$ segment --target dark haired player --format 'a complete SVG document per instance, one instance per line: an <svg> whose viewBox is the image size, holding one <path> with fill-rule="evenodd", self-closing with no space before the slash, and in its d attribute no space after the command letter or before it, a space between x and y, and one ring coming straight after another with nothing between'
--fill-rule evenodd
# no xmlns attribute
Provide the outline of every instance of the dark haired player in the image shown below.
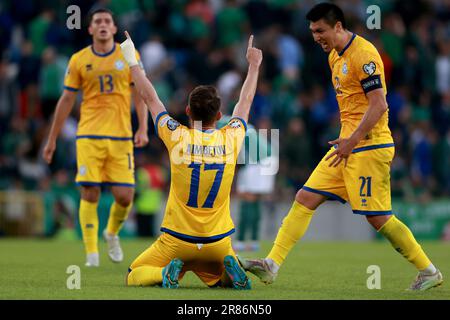
<svg viewBox="0 0 450 320"><path fill-rule="evenodd" d="M233 287L237 289L251 289L250 281L239 265L232 247L230 235L235 231L230 214L230 193L238 154L244 139L249 111L255 94L262 55L261 50L252 47L253 36L250 37L247 50L248 72L231 119L223 128L216 130L216 121L221 118L220 106L221 102L216 89L211 86L198 86L190 93L186 112L190 119L190 128L183 126L170 116L161 102L152 84L137 65L133 43L126 32L127 39L121 46L124 55L130 67L135 85L149 109L154 120L156 133L162 139L169 153L171 168L171 183L169 196L161 229L163 234L131 264L127 278L127 285L140 286L162 285L167 288L177 288L180 280L187 271L192 271L208 286Z"/></svg>
<svg viewBox="0 0 450 320"><path fill-rule="evenodd" d="M77 185L81 186L81 198L79 212L79 219L87 257L86 266L99 266L98 240L98 219L97 208L102 186L110 186L115 200L111 207L107 228L102 232L108 244L108 255L113 262L121 262L124 255L120 246L118 234L131 209L135 186L134 173L133 141L131 125L131 106L132 86L130 70L114 37L117 31L112 12L107 9L98 9L90 13L88 30L92 38L92 44L71 56L64 81L64 90L57 104L53 121L46 145L43 151L43 158L50 164L56 147L57 137L75 102L78 91L83 93L77 135ZM134 137L135 147L142 147L148 143L147 128L147 108L138 94L132 94L139 121L139 127ZM136 58L139 59L139 54L135 52Z"/></svg>
<svg viewBox="0 0 450 320"><path fill-rule="evenodd" d="M354 214L364 215L369 223L392 244L394 248L416 267L419 272L417 277L411 286L410 290L424 290L440 285L443 281L442 275L431 262L415 239L409 228L396 218L391 211L390 176L390 167L394 154L394 144L388 125L388 107L386 101L386 86L382 60L377 50L370 42L346 29L345 20L342 10L334 4L322 3L312 8L307 15L314 40L329 54L329 63L332 73L332 80L340 110L341 130L339 138L329 142L331 148L296 195L292 208L284 219L271 251L265 259L250 260L240 259L243 268L255 274L265 283L273 283L279 268L296 242L303 236L317 207L327 199L350 203Z"/></svg>

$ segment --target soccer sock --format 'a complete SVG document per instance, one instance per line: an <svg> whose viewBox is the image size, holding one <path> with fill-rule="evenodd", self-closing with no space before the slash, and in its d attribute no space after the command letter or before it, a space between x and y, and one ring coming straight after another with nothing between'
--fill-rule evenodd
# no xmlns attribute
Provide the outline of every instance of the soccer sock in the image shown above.
<svg viewBox="0 0 450 320"><path fill-rule="evenodd" d="M97 209L98 203L94 203L81 199L80 203L79 214L79 219L82 232L83 241L85 246L86 254L94 253L98 253L98 220Z"/></svg>
<svg viewBox="0 0 450 320"><path fill-rule="evenodd" d="M416 266L417 270L424 270L430 266L431 262L415 239L410 229L393 215L378 231L390 241L393 247L409 261Z"/></svg>
<svg viewBox="0 0 450 320"><path fill-rule="evenodd" d="M271 251L267 257L267 258L271 259L279 266L284 262L289 252L298 240L303 236L307 229L311 220L314 210L309 209L296 201L295 200L288 214L284 219L278 233Z"/></svg>
<svg viewBox="0 0 450 320"><path fill-rule="evenodd" d="M132 206L132 202L129 206L125 207L120 206L117 202L114 202L111 207L108 221L107 226L107 233L117 235L119 232L130 211L131 211Z"/></svg>
<svg viewBox="0 0 450 320"><path fill-rule="evenodd" d="M163 267L145 266L141 266L134 269L128 274L128 278L127 285L130 286L151 286L161 284L163 279L162 275Z"/></svg>

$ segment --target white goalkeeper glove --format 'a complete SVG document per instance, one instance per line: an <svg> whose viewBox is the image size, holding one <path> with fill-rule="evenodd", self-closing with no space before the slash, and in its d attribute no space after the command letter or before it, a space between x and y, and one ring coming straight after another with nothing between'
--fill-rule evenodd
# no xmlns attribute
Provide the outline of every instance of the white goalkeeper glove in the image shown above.
<svg viewBox="0 0 450 320"><path fill-rule="evenodd" d="M120 44L121 49L123 55L129 66L130 67L132 67L139 64L138 63L136 56L134 44L129 35L127 31L125 31L125 35L127 38L125 41Z"/></svg>

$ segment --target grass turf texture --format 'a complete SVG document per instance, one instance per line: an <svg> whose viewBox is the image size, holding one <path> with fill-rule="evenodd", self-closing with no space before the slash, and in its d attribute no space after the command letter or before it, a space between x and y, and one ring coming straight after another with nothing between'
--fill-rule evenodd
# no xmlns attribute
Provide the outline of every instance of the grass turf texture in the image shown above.
<svg viewBox="0 0 450 320"><path fill-rule="evenodd" d="M180 283L180 288L173 290L156 287L138 288L124 286L124 278L128 265L152 242L147 240L132 240L122 241L125 257L124 262L119 264L110 262L106 252L106 245L102 242L100 246L100 268L84 268L85 258L81 241L0 239L0 299L181 299L185 300L222 299L230 300L253 299L293 300L302 299L432 299L450 299L450 243L423 242L422 246L444 275L444 285L425 292L411 292L405 291L416 275L415 268L402 258L386 241L372 242L305 242L297 244L281 269L277 280L271 285L263 285L255 276L251 275L252 290L246 291L219 288L209 289L191 272L187 273ZM67 290L66 282L69 275L65 271L69 265L79 265L81 269L81 290ZM369 265L378 265L381 269L381 290L368 290L366 284L369 275L366 271ZM271 242L264 242L260 252L241 254L246 257L258 257L265 256L271 246Z"/></svg>

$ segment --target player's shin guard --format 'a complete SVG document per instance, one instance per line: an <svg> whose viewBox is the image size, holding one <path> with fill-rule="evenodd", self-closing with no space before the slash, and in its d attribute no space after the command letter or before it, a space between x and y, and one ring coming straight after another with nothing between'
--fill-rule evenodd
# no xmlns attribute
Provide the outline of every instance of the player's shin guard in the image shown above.
<svg viewBox="0 0 450 320"><path fill-rule="evenodd" d="M128 275L127 282L127 286L150 286L157 285L161 284L163 280L162 273L163 267L143 266L134 268Z"/></svg>
<svg viewBox="0 0 450 320"><path fill-rule="evenodd" d="M410 229L393 215L378 231L379 232L390 241L395 250L402 254L406 259L416 266L417 270L423 270L429 266L431 262L415 239Z"/></svg>
<svg viewBox="0 0 450 320"><path fill-rule="evenodd" d="M271 251L267 257L276 262L279 267L282 264L286 258L289 252L295 244L305 233L309 225L314 212L314 210L309 209L296 201L295 200L287 216L283 220L281 228L280 228Z"/></svg>
<svg viewBox="0 0 450 320"><path fill-rule="evenodd" d="M116 235L118 234L124 222L127 218L129 213L130 212L132 207L132 203L128 206L127 207L123 207L116 202L114 202L111 207L108 221L107 226L107 231L109 234Z"/></svg>
<svg viewBox="0 0 450 320"><path fill-rule="evenodd" d="M98 203L93 203L82 199L80 202L79 215L79 219L82 232L83 240L85 245L85 249L87 254L94 253L98 253L98 220L97 209Z"/></svg>

